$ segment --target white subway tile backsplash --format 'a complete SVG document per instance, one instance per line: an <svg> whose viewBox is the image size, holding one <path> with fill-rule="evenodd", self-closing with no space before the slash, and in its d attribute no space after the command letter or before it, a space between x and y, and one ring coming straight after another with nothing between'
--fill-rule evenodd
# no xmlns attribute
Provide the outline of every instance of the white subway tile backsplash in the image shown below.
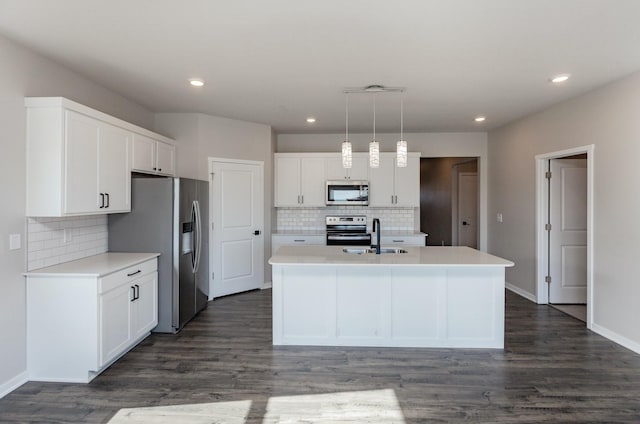
<svg viewBox="0 0 640 424"><path fill-rule="evenodd" d="M372 218L379 218L382 226L385 230L406 231L414 231L415 221L414 214L419 213L418 209L410 208L378 208L346 206L335 206L323 208L277 208L277 231L293 231L297 230L306 231L321 231L325 230L325 217L328 215L366 215L369 229L371 229Z"/></svg>
<svg viewBox="0 0 640 424"><path fill-rule="evenodd" d="M48 217L36 218L27 218L27 254L28 258L27 267L29 271L40 268L83 258L89 256L106 252L108 248L108 239L107 218L106 214L98 216L53 218ZM66 231L68 238L66 243L64 239Z"/></svg>

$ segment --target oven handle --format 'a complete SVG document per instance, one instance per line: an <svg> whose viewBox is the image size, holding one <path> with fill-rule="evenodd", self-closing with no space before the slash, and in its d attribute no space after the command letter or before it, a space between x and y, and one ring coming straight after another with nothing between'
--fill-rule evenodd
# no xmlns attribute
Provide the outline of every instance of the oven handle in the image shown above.
<svg viewBox="0 0 640 424"><path fill-rule="evenodd" d="M370 235L327 235L328 239L333 240L370 240Z"/></svg>

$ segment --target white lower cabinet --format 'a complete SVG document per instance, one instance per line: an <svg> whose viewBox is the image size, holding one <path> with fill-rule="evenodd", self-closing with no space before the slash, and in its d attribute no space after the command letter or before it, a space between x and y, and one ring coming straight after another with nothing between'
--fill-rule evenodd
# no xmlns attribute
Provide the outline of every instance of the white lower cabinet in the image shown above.
<svg viewBox="0 0 640 424"><path fill-rule="evenodd" d="M88 382L146 337L157 324L158 291L157 286L157 258L147 259L142 262L128 265L124 268L91 276L85 272L75 274L71 272L32 272L27 274L27 309L28 365L29 379L39 381Z"/></svg>
<svg viewBox="0 0 640 424"><path fill-rule="evenodd" d="M398 246L402 245L407 246L426 246L425 240L426 234L422 234L420 235L411 235L381 236L381 244L383 247L388 246Z"/></svg>

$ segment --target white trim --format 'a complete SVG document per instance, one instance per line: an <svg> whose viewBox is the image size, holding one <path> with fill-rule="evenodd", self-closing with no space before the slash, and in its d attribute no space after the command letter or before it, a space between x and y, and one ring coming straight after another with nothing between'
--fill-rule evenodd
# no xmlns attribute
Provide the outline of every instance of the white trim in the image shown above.
<svg viewBox="0 0 640 424"><path fill-rule="evenodd" d="M596 333L636 353L640 354L640 344L631 340L593 322L590 329Z"/></svg>
<svg viewBox="0 0 640 424"><path fill-rule="evenodd" d="M505 288L510 291L534 303L537 303L535 295L524 290L512 284L505 282Z"/></svg>
<svg viewBox="0 0 640 424"><path fill-rule="evenodd" d="M0 399L13 391L24 384L29 381L28 378L28 373L29 372L25 371L12 378L0 385Z"/></svg>
<svg viewBox="0 0 640 424"><path fill-rule="evenodd" d="M271 289L273 286L271 281L265 281L262 286L260 290Z"/></svg>
<svg viewBox="0 0 640 424"><path fill-rule="evenodd" d="M587 324L587 328L591 329L594 324L593 314L595 298L594 293L594 266L593 255L594 225L594 144L543 154L535 155L536 167L536 284L536 304L548 304L548 292L545 278L547 269L547 257L546 232L545 228L548 202L547 195L547 187L545 175L546 170L546 161L555 158L559 158L587 153Z"/></svg>

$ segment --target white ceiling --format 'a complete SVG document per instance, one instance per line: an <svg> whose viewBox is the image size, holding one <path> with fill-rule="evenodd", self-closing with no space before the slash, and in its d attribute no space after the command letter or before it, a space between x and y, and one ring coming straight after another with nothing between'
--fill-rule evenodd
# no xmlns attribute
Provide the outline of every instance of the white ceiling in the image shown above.
<svg viewBox="0 0 640 424"><path fill-rule="evenodd" d="M640 70L640 0L335 0L183 0L0 0L0 33L75 70L155 112L197 112L267 124L280 133L344 132L345 104L344 88L379 84L405 87L405 131L485 131ZM391 132L399 130L399 94L378 94L377 130ZM372 95L351 95L350 131L358 132L372 130ZM559 87L547 82L551 75L570 72L573 78ZM206 86L199 89L188 86L188 78L204 78ZM487 116L485 124L475 124L472 118L481 113ZM305 123L307 115L318 118L315 125Z"/></svg>

